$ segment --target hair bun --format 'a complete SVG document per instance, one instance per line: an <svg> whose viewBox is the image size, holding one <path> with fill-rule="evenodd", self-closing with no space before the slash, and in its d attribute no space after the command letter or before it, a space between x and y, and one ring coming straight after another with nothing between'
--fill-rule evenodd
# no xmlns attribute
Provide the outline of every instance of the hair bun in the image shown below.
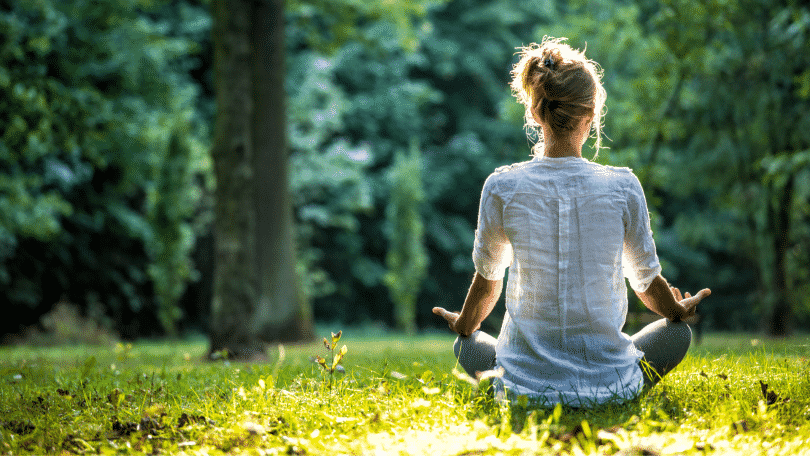
<svg viewBox="0 0 810 456"><path fill-rule="evenodd" d="M605 98L605 92L601 82L601 71L596 63L586 58L583 52L572 48L563 42L564 38L555 38L545 37L541 44L536 43L520 48L520 60L513 66L511 88L518 101L526 107L525 116L527 127L534 128L541 124L550 127L553 134L565 134L580 125L582 119L589 119L596 133L597 140L596 147L601 147L601 121Z"/></svg>
<svg viewBox="0 0 810 456"><path fill-rule="evenodd" d="M523 92L526 96L526 100L532 99L537 100L547 98L548 95L545 90L546 82L553 77L552 72L554 64L553 59L551 66L547 65L548 57L543 55L532 55L528 60L520 77L522 84Z"/></svg>

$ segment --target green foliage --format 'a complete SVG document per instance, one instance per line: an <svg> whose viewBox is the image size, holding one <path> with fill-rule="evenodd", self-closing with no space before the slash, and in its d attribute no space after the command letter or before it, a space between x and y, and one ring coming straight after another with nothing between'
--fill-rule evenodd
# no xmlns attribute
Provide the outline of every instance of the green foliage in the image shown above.
<svg viewBox="0 0 810 456"><path fill-rule="evenodd" d="M142 322L150 325L156 312L165 331L171 331L178 317L176 301L194 272L187 258L194 239L191 218L210 179L204 145L205 131L200 123L196 104L198 89L181 67L196 50L192 41L169 34L155 2L122 0L114 2L22 1L0 13L0 123L6 125L0 144L0 235L0 288L12 305L49 308L62 294L86 308L102 306L121 325L134 314L147 313ZM152 287L157 291L159 305L152 297Z"/></svg>
<svg viewBox="0 0 810 456"><path fill-rule="evenodd" d="M395 165L397 151L407 149L414 137L420 145L425 173L424 231L430 266L417 309L417 320L424 325L432 305L460 306L472 269L469 257L480 188L486 176L498 165L526 159L530 150L521 129L521 112L506 89L513 48L547 36L568 36L572 45L587 48L588 55L603 66L609 99L605 120L606 146L596 158L601 163L632 167L645 185L665 276L685 289L711 287L716 293L703 309L705 323L721 327L754 329L770 310L763 297L774 288L774 236L781 230L768 219L768 200L779 199L779 189L770 186L759 162L772 156L800 154L807 148L804 132L807 72L802 47L807 44L807 9L758 1L712 2L669 1L665 2L494 2L460 0L428 6L423 19L413 21L417 47L404 46L391 22L367 19L346 30L353 37L332 48L330 83L340 94L344 122L334 136L365 147L370 157L360 179L368 183L370 202L351 229L312 237L311 260L332 283L315 300L316 317L347 320L380 319L393 323L397 317L384 310L383 265L387 252L382 215L389 204L389 172ZM807 228L807 179L793 166L790 239L786 263L789 293L799 316L806 318L804 299L808 270L802 234ZM306 38L300 15L305 10L317 17L319 8L292 8L291 54L309 46L325 48ZM340 14L335 18L314 20L312 24L339 24ZM294 69L290 81L306 81ZM317 38L329 41L334 34L324 31Z"/></svg>
<svg viewBox="0 0 810 456"><path fill-rule="evenodd" d="M180 138L194 137L189 130L172 132L161 167L155 180L148 188L147 199L149 209L147 219L153 233L147 243L147 249L153 262L148 268L149 276L153 283L158 304L157 316L164 330L173 334L176 322L182 317L177 303L184 292L188 282L197 278L191 259L191 251L194 245L195 238L201 227L195 227L192 222L205 223L194 219L200 207L204 189L197 181L208 169L194 166L196 161L205 157L202 152L202 144L196 144L196 152L191 146L188 141Z"/></svg>
<svg viewBox="0 0 810 456"><path fill-rule="evenodd" d="M419 44L416 29L413 25L413 21L424 16L431 4L441 3L447 0L424 0L405 2L371 2L360 0L342 0L338 1L320 0L294 0L287 3L288 19L297 32L305 36L309 45L321 52L332 53L348 42L358 41L371 46L375 45L360 24L371 22L376 27L387 24L393 33L390 38L397 41L399 46L412 52Z"/></svg>
<svg viewBox="0 0 810 456"><path fill-rule="evenodd" d="M808 222L808 218L795 210L807 196L807 187L791 185L802 180L802 167L781 167L777 180L767 170L783 156L795 156L798 161L810 145L806 115L807 101L801 99L800 77L810 62L804 50L810 42L809 12L807 7L788 6L753 0L731 2L707 2L699 6L707 13L696 15L692 2L670 1L650 18L649 27L660 36L671 63L668 68L685 80L669 114L679 120L678 135L663 136L658 162L653 164L663 177L665 170L677 170L655 183L678 210L667 210L677 234L688 248L709 253L710 259L705 265L716 271L717 288L729 298L718 300L716 322L727 321L741 302L749 302L763 321L771 318L779 305L802 302L791 291L804 285L798 281L785 281L784 277L802 277L810 266L804 254L801 260L791 258L787 252L803 248L802 234ZM758 265L758 283L751 280L749 271L752 265ZM793 311L806 316L805 305L792 305ZM696 194L704 207L696 207L684 200L694 200ZM748 296L740 296L740 289L747 289Z"/></svg>
<svg viewBox="0 0 810 456"><path fill-rule="evenodd" d="M392 314L379 309L386 298L380 291L387 248L380 240L386 231L380 216L388 204L386 172L394 167L396 151L406 149L414 137L420 145L425 173L424 231L431 264L416 313L421 325L431 317L427 309L432 305L460 306L472 269L469 257L481 183L497 165L526 159L530 148L520 128L521 116L506 87L512 49L548 35L569 37L574 46L587 48L589 56L602 64L609 96L605 130L609 141L596 159L605 164L633 167L645 185L665 275L686 290L710 286L716 293L703 309L706 323L727 328L755 328L770 310L762 296L774 287L774 238L781 230L767 219L767 202L780 194L764 182L758 163L764 157L807 150L803 111L806 106L806 66L801 49L806 43L807 10L755 1L693 3L688 1L640 2L631 5L623 2L488 2L461 0L428 7L425 19L414 27L420 44L407 53L388 22L360 21L350 32L358 37L334 49L334 84L342 90L346 116L341 133L352 144L366 143L371 158L362 178L370 184L372 201L355 230L328 237L337 247L319 246L316 260L335 287L315 302L316 317L355 321L366 318L396 321ZM810 276L802 234L806 229L806 178L795 174L786 263L788 289L800 318L806 318L805 277ZM293 30L293 49L308 42Z"/></svg>
<svg viewBox="0 0 810 456"><path fill-rule="evenodd" d="M335 244L331 244L335 232L356 233L360 226L355 214L371 208L371 189L364 177L370 158L367 144L352 145L348 139L341 135L348 107L342 89L334 83L334 65L329 59L314 53L302 53L292 59L289 93L288 129L291 158L291 184L297 223L298 265L305 292L311 297L318 298L335 292L336 286L333 280L319 265L327 245L332 248L341 248L341 239Z"/></svg>
<svg viewBox="0 0 810 456"><path fill-rule="evenodd" d="M414 141L408 154L398 154L390 173L391 193L386 214L388 225L389 250L386 259L388 270L383 280L389 289L395 308L395 319L398 329L410 334L416 331L416 300L427 271L428 258L424 243L424 228L420 211L420 206L424 199L422 180L423 173L418 145Z"/></svg>
<svg viewBox="0 0 810 456"><path fill-rule="evenodd" d="M310 51L294 51L310 45L311 38L295 27L290 32L291 65L289 82L291 142L306 138L308 134L322 135L307 145L293 145L296 150L311 148L312 152L293 155L293 183L296 212L299 223L299 258L305 262L310 291L316 298L314 304L316 317L352 321L360 319L387 319L385 302L389 302L382 280L385 270L384 261L387 248L383 231L383 219L388 191L387 172L395 149L408 147L411 133L426 127L421 115L422 106L430 102L432 94L424 84L408 80L401 42L386 35L393 30L387 18L361 20L363 33L375 33L374 44L347 43L327 58ZM408 137L400 136L402 131L410 132Z"/></svg>
<svg viewBox="0 0 810 456"><path fill-rule="evenodd" d="M480 190L486 176L499 165L528 159L530 146L521 128L522 111L509 94L507 82L515 48L549 36L565 36L603 66L608 94L605 149L595 158L601 163L632 167L645 185L665 276L683 289L713 288L713 297L701 308L706 324L724 328L758 328L780 301L789 303L797 327L810 321L810 178L808 174L810 79L810 12L804 4L758 0L531 1L475 0L392 2L297 0L288 3L288 127L300 275L317 319L397 322L386 277L389 251L387 221L398 153L418 143L421 155L424 198L420 207L428 272L420 282L415 314L418 327L442 324L429 313L430 306L460 307L473 270L470 254ZM0 293L33 322L63 295L81 306L83 315L109 315L125 335L166 332L184 321L176 302L197 275L190 258L197 237L207 231L212 183L207 145L214 110L209 13L206 1L116 0L110 2L26 0L0 11Z"/></svg>
<svg viewBox="0 0 810 456"><path fill-rule="evenodd" d="M694 347L682 364L651 391L630 403L587 409L531 409L526 402L495 403L462 374L450 374L452 337L366 337L347 329L345 335L352 338L352 356L343 360L346 373L330 392L321 377L323 370L309 358L321 344L280 347L270 363L206 363L206 342L136 343L116 347L68 346L34 350L23 347L0 347L0 411L0 452L18 455L51 453L146 454L413 454L609 454L802 454L810 437L806 336L782 341L758 340L744 334L709 334L700 347Z"/></svg>

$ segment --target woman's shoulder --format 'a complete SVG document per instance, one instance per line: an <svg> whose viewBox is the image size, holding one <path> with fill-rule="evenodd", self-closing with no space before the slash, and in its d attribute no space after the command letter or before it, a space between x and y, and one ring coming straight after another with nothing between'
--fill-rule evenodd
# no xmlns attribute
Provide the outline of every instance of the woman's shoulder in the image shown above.
<svg viewBox="0 0 810 456"><path fill-rule="evenodd" d="M493 185L496 183L502 183L512 181L518 178L522 173L520 172L524 170L533 162L529 161L520 162L498 167L487 177L487 184Z"/></svg>
<svg viewBox="0 0 810 456"><path fill-rule="evenodd" d="M614 173L620 175L624 175L633 174L632 169L628 167L624 167L609 165L605 165L597 163L592 161L587 161L588 165L596 169L606 173Z"/></svg>
<svg viewBox="0 0 810 456"><path fill-rule="evenodd" d="M526 161L498 167L488 176L484 185L484 193L498 194L504 197L515 189L521 175L521 171L527 168L531 161Z"/></svg>
<svg viewBox="0 0 810 456"><path fill-rule="evenodd" d="M518 171L525 168L534 161L530 160L528 161L519 162L508 165L501 166L495 169L491 175L492 176Z"/></svg>
<svg viewBox="0 0 810 456"><path fill-rule="evenodd" d="M643 195L644 193L640 181L631 168L591 163L591 170L594 181L599 188L608 189L621 192L623 194Z"/></svg>
<svg viewBox="0 0 810 456"><path fill-rule="evenodd" d="M611 176L618 180L630 183L637 182L638 178L637 177L631 168L608 165L604 165L593 162L588 162L593 168L596 173Z"/></svg>

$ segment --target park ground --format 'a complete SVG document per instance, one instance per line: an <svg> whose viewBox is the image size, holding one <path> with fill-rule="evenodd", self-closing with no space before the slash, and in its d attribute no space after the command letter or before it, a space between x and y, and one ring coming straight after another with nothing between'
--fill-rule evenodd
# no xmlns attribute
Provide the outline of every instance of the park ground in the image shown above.
<svg viewBox="0 0 810 456"><path fill-rule="evenodd" d="M414 336L347 328L336 345L331 341L333 328L319 328L334 350L327 350L323 342L269 347L267 363L210 362L203 359L208 347L205 338L174 341L146 341L97 346L0 347L0 454L175 454L198 455L237 454L260 455L293 454L363 455L618 454L624 455L725 454L810 454L810 335L775 340L748 334L717 333L705 335L699 345L693 345L683 363L651 391L631 402L585 410L563 408L530 410L519 403L501 405L482 392L484 388L458 371L451 352L452 336L438 332ZM344 344L347 348L338 368L332 372L332 361Z"/></svg>

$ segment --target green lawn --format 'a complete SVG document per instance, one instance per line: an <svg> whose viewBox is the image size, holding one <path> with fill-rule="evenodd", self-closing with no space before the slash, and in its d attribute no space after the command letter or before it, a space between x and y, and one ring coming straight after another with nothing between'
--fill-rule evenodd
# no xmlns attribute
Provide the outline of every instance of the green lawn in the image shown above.
<svg viewBox="0 0 810 456"><path fill-rule="evenodd" d="M0 347L0 454L227 454L423 455L540 454L810 454L810 336L775 341L743 334L711 334L691 350L683 364L647 395L627 404L606 406L593 410L528 410L496 404L454 370L450 335L436 334L413 337L345 331L338 346L347 345L344 374L336 372L331 380L311 358L315 355L330 356L321 343L270 349L270 362L261 364L203 362L206 341L145 342L115 347Z"/></svg>

